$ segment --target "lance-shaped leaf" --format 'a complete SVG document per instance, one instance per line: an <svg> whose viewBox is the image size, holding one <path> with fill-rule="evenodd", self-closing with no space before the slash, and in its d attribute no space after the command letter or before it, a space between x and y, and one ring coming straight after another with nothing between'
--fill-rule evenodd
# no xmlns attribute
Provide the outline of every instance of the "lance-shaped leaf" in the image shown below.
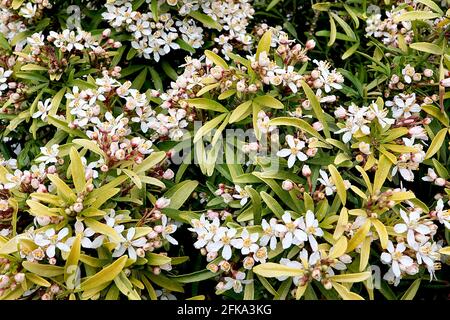
<svg viewBox="0 0 450 320"><path fill-rule="evenodd" d="M269 262L267 263L260 264L253 268L254 273L258 274L264 277L268 277L295 276L300 276L302 275L304 271L303 270L299 268L295 268L275 263Z"/></svg>
<svg viewBox="0 0 450 320"><path fill-rule="evenodd" d="M256 59L258 60L261 53L264 52L269 53L270 49L272 34L270 30L267 30L261 38L258 44L256 54Z"/></svg>
<svg viewBox="0 0 450 320"><path fill-rule="evenodd" d="M343 205L345 206L346 202L347 194L344 182L340 174L334 165L330 164L328 167L328 169L335 185L337 190L338 195Z"/></svg>
<svg viewBox="0 0 450 320"><path fill-rule="evenodd" d="M228 112L228 109L227 109L221 104L213 100L204 98L192 98L194 99L190 99L186 100L187 103L192 106L199 109L209 110L213 111L222 112Z"/></svg>
<svg viewBox="0 0 450 320"><path fill-rule="evenodd" d="M215 53L209 50L205 50L205 56L214 63L219 66L226 70L230 68L229 67L227 63L219 56Z"/></svg>
<svg viewBox="0 0 450 320"><path fill-rule="evenodd" d="M111 264L92 276L88 277L86 280L81 283L81 289L85 291L93 289L106 284L114 280L118 274L122 271L125 266L128 256L122 256Z"/></svg>
<svg viewBox="0 0 450 320"><path fill-rule="evenodd" d="M351 292L344 286L338 283L334 282L332 282L332 285L333 287L344 300L364 300L361 296L355 293Z"/></svg>
<svg viewBox="0 0 450 320"><path fill-rule="evenodd" d="M85 170L80 156L77 150L73 147L70 150L70 158L71 162L70 164L72 179L77 193L81 193L84 189L86 184L85 174Z"/></svg>
<svg viewBox="0 0 450 320"><path fill-rule="evenodd" d="M436 153L437 153L443 144L448 130L447 128L443 128L437 133L435 137L432 141L426 153L425 158L425 159L429 159L430 158Z"/></svg>

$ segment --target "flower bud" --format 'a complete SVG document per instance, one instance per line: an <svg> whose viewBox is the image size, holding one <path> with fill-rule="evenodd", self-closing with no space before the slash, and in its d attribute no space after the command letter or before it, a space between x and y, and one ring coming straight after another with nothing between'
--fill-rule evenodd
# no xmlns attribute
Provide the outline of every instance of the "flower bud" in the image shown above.
<svg viewBox="0 0 450 320"><path fill-rule="evenodd" d="M309 166L307 165L303 165L302 170L302 174L304 177L308 177L311 176L312 172Z"/></svg>
<svg viewBox="0 0 450 320"><path fill-rule="evenodd" d="M294 183L292 181L288 180L284 180L282 183L282 186L283 190L288 191L292 190L294 187Z"/></svg>

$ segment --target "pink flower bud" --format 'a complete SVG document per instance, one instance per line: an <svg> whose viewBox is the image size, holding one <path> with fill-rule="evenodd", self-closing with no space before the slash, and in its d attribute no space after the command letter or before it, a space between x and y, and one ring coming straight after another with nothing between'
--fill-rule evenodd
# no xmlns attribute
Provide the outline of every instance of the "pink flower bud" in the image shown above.
<svg viewBox="0 0 450 320"><path fill-rule="evenodd" d="M163 197L161 198L160 198L156 201L155 206L156 208L161 209L162 209L168 206L170 204L171 200Z"/></svg>
<svg viewBox="0 0 450 320"><path fill-rule="evenodd" d="M288 180L284 180L282 183L282 186L283 190L289 191L293 189L294 187L294 185L292 181Z"/></svg>
<svg viewBox="0 0 450 320"><path fill-rule="evenodd" d="M307 165L303 165L302 170L302 175L305 177L309 177L312 173L310 167Z"/></svg>

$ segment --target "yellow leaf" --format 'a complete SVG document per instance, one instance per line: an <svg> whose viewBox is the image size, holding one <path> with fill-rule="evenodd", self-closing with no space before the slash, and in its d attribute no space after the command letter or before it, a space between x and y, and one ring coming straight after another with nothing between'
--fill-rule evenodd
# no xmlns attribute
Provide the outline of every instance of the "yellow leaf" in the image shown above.
<svg viewBox="0 0 450 320"><path fill-rule="evenodd" d="M99 233L106 235L116 242L120 242L121 238L117 231L111 227L103 223L102 223L90 218L88 218L84 220L84 221L86 225L96 232Z"/></svg>
<svg viewBox="0 0 450 320"><path fill-rule="evenodd" d="M195 134L193 142L195 143L199 141L200 140L211 131L217 127L224 119L227 115L226 113L220 115L205 123Z"/></svg>
<svg viewBox="0 0 450 320"><path fill-rule="evenodd" d="M340 282L351 283L360 282L365 280L371 276L371 272L362 272L358 273L353 273L334 275L328 278L334 282Z"/></svg>
<svg viewBox="0 0 450 320"><path fill-rule="evenodd" d="M52 286L50 285L52 284L43 278L33 273L26 273L25 275L27 280L29 280L34 283L38 285L39 286L48 287Z"/></svg>
<svg viewBox="0 0 450 320"><path fill-rule="evenodd" d="M386 249L387 248L388 240L388 233L387 233L385 225L379 220L377 219L371 219L371 221L375 228L379 236L380 242L381 245L383 249Z"/></svg>
<svg viewBox="0 0 450 320"><path fill-rule="evenodd" d="M365 239L363 241L360 253L360 258L359 271L361 272L366 269L370 255L371 239L370 237L365 237Z"/></svg>
<svg viewBox="0 0 450 320"><path fill-rule="evenodd" d="M330 173L337 190L338 195L343 205L344 205L345 207L347 194L344 182L340 174L334 165L330 164L328 167L328 169Z"/></svg>
<svg viewBox="0 0 450 320"><path fill-rule="evenodd" d="M257 266L253 268L254 273L258 274L264 277L271 277L292 276L299 276L303 274L303 270L302 269L290 267L283 265L275 263L267 262L269 263L264 263Z"/></svg>
<svg viewBox="0 0 450 320"><path fill-rule="evenodd" d="M128 257L126 256L122 256L111 264L92 276L88 277L85 281L81 283L81 289L84 291L90 290L103 285L109 282L114 280L117 275L122 271L124 267Z"/></svg>
<svg viewBox="0 0 450 320"><path fill-rule="evenodd" d="M378 162L378 167L376 172L375 175L373 187L373 192L375 192L380 191L390 171L391 165L391 163L385 155L381 155L381 156Z"/></svg>
<svg viewBox="0 0 450 320"><path fill-rule="evenodd" d="M256 60L258 60L261 53L265 51L268 55L269 54L271 42L271 39L272 35L270 30L267 30L261 38L258 44L256 54Z"/></svg>
<svg viewBox="0 0 450 320"><path fill-rule="evenodd" d="M36 201L32 200L27 200L26 202L27 204L30 208L30 213L35 216L52 216L56 217L60 215L55 211L59 209L58 208L54 209L51 209L44 205Z"/></svg>
<svg viewBox="0 0 450 320"><path fill-rule="evenodd" d="M52 265L42 264L37 263L37 262L24 261L23 260L22 265L28 271L43 277L53 277L58 276L64 274L64 268L62 267Z"/></svg>
<svg viewBox="0 0 450 320"><path fill-rule="evenodd" d="M93 141L85 139L73 139L72 142L85 148L99 155L103 158L106 159L106 154L102 151L98 145L98 144Z"/></svg>
<svg viewBox="0 0 450 320"><path fill-rule="evenodd" d="M344 286L338 283L334 282L332 282L332 285L333 287L341 297L345 300L364 300L361 296L355 293L351 292Z"/></svg>
<svg viewBox="0 0 450 320"><path fill-rule="evenodd" d="M347 239L345 236L341 236L339 239L333 246L330 250L329 254L329 258L338 258L345 254L347 247Z"/></svg>
<svg viewBox="0 0 450 320"><path fill-rule="evenodd" d="M230 69L229 68L228 64L219 56L213 52L209 50L205 50L205 52L204 52L206 57L217 65L221 67L226 70Z"/></svg>
<svg viewBox="0 0 450 320"><path fill-rule="evenodd" d="M158 151L160 152L153 152L143 160L140 164L135 167L133 171L137 174L141 174L148 170L152 168L166 157L166 152L162 151Z"/></svg>
<svg viewBox="0 0 450 320"><path fill-rule="evenodd" d="M71 203L75 202L77 198L77 196L67 184L57 176L54 174L48 174L47 176L51 182L55 185L59 196Z"/></svg>
<svg viewBox="0 0 450 320"><path fill-rule="evenodd" d="M339 239L345 230L346 226L348 222L348 212L347 208L343 207L341 210L339 217L333 236L334 239Z"/></svg>
<svg viewBox="0 0 450 320"><path fill-rule="evenodd" d="M369 178L367 174L362 167L358 166L355 166L355 167L360 173L361 174L366 185L370 194L373 194L373 190L372 185Z"/></svg>
<svg viewBox="0 0 450 320"><path fill-rule="evenodd" d="M78 263L80 258L81 244L80 246L81 240L81 232L75 238L68 256L66 262L64 269L64 279L66 283L68 289L74 289L76 284L78 269Z"/></svg>
<svg viewBox="0 0 450 320"><path fill-rule="evenodd" d="M201 96L205 93L210 91L216 88L220 85L219 81L218 83L211 84L206 86L201 89L196 93L196 97L200 97Z"/></svg>
<svg viewBox="0 0 450 320"><path fill-rule="evenodd" d="M295 296L296 300L298 300L302 297L308 286L307 284L303 286L298 286L296 291Z"/></svg>
<svg viewBox="0 0 450 320"><path fill-rule="evenodd" d="M263 96L259 96L253 99L253 103L254 102L264 107L268 107L276 109L283 109L284 107L283 103L281 102L277 99L269 95L265 95Z"/></svg>
<svg viewBox="0 0 450 320"><path fill-rule="evenodd" d="M439 250L441 251L438 251L442 254L446 255L450 255L450 246L446 247L445 247Z"/></svg>
<svg viewBox="0 0 450 320"><path fill-rule="evenodd" d="M370 229L371 223L370 219L367 219L363 226L362 225L359 229L350 240L347 247L347 252L350 252L354 250L365 238Z"/></svg>

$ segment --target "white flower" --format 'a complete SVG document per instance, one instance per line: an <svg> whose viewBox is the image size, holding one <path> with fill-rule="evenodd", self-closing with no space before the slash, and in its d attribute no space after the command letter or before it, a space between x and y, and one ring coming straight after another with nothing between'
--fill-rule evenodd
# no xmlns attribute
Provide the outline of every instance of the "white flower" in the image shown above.
<svg viewBox="0 0 450 320"><path fill-rule="evenodd" d="M238 185L235 185L235 191L239 193L238 194L234 194L233 197L233 198L238 199L240 199L240 203L242 207L243 206L247 203L249 196L248 192L245 189Z"/></svg>
<svg viewBox="0 0 450 320"><path fill-rule="evenodd" d="M429 168L428 167L427 175L423 177L422 178L423 181L432 182L434 182L438 177L438 176L434 170L435 169Z"/></svg>
<svg viewBox="0 0 450 320"><path fill-rule="evenodd" d="M24 6L22 6L19 12L19 14L23 16L25 18L30 19L34 17L36 13L37 9L37 5L30 2L29 2Z"/></svg>
<svg viewBox="0 0 450 320"><path fill-rule="evenodd" d="M242 292L243 288L243 284L246 284L251 283L252 280L244 280L246 275L244 272L239 271L235 274L234 278L228 277L224 277L225 282L224 287L223 285L222 290L228 290L232 288L233 288L234 292L238 293Z"/></svg>
<svg viewBox="0 0 450 320"><path fill-rule="evenodd" d="M39 162L44 162L45 164L52 163L57 163L57 159L59 152L59 145L55 144L50 147L41 147L40 149L42 156L39 157L34 161Z"/></svg>
<svg viewBox="0 0 450 320"><path fill-rule="evenodd" d="M232 255L231 242L236 234L237 230L232 228L221 227L215 235L213 239L214 242L210 242L206 247L209 252L218 252L222 247L222 256L225 260L229 260Z"/></svg>
<svg viewBox="0 0 450 320"><path fill-rule="evenodd" d="M168 224L168 219L166 215L162 215L161 220L163 229L162 234L163 238L167 239L171 244L176 245L178 244L177 240L172 237L171 234L175 232L177 230L177 226L174 224Z"/></svg>
<svg viewBox="0 0 450 320"><path fill-rule="evenodd" d="M46 253L49 258L53 258L55 255L55 249L58 248L62 251L66 252L70 252L70 247L65 243L61 240L67 236L69 232L69 228L64 228L60 230L57 234L54 228L46 229L45 233L39 233L35 236L34 241L38 246L42 247L46 247Z"/></svg>
<svg viewBox="0 0 450 320"><path fill-rule="evenodd" d="M319 223L314 214L312 211L308 210L305 216L305 220L302 216L300 219L299 228L303 230L307 235L308 236L308 240L313 251L317 251L318 249L318 244L314 236L322 237L324 234L322 230L319 226Z"/></svg>
<svg viewBox="0 0 450 320"><path fill-rule="evenodd" d="M274 218L270 219L269 223L265 220L267 219L262 219L261 226L263 230L263 235L260 239L260 245L262 246L266 246L270 241L270 248L271 250L275 250L277 243L277 237L276 233L277 219Z"/></svg>
<svg viewBox="0 0 450 320"><path fill-rule="evenodd" d="M170 199L164 197L160 197L156 202L155 205L156 208L161 209L168 207L170 205L171 201Z"/></svg>
<svg viewBox="0 0 450 320"><path fill-rule="evenodd" d="M436 209L435 207L436 216L441 224L444 224L447 229L450 229L450 214L449 210L444 210L444 203L442 199L439 199L437 202Z"/></svg>
<svg viewBox="0 0 450 320"><path fill-rule="evenodd" d="M301 222L300 218L295 219L297 220L292 221L290 212L285 212L282 217L284 224L277 224L275 230L283 234L282 245L283 249L287 249L292 245L298 245L308 240L307 234L299 228Z"/></svg>
<svg viewBox="0 0 450 320"><path fill-rule="evenodd" d="M203 214L199 220L192 220L192 224L194 225L194 228L189 228L188 231L193 231L197 233L197 240L194 244L195 249L199 249L205 247L213 238L220 229L220 222L219 218L215 217L211 223L205 219Z"/></svg>
<svg viewBox="0 0 450 320"><path fill-rule="evenodd" d="M297 158L300 161L306 161L308 158L306 154L304 154L301 150L306 147L305 146L305 142L301 140L297 139L296 139L291 135L286 135L286 141L289 145L289 149L286 148L281 150L277 152L277 156L282 157L289 157L288 160L288 167L291 168L294 164Z"/></svg>
<svg viewBox="0 0 450 320"><path fill-rule="evenodd" d="M409 95L401 94L394 97L393 101L386 101L386 106L390 106L392 110L393 117L397 119L402 117L404 118L408 118L412 116L412 113L417 113L421 111L420 105L416 103L416 98L415 93Z"/></svg>
<svg viewBox="0 0 450 320"><path fill-rule="evenodd" d="M316 179L324 186L325 186L325 194L328 196L332 195L336 189L334 182L332 182L329 178L327 174L324 170L319 170L319 173L321 177L321 178Z"/></svg>
<svg viewBox="0 0 450 320"><path fill-rule="evenodd" d="M400 214L402 218L405 223L396 224L394 227L394 232L401 234L407 232L407 241L410 246L414 246L416 243L415 236L415 232L425 235L429 234L431 231L429 227L421 223L420 222L420 211L414 211L410 212L408 217L406 212L400 209Z"/></svg>
<svg viewBox="0 0 450 320"><path fill-rule="evenodd" d="M404 267L408 267L412 265L413 261L411 257L402 254L406 248L405 243L398 243L396 249L393 244L390 240L387 247L388 253L384 251L381 255L381 261L386 264L391 264L393 273L396 277L400 277L401 273L400 266Z"/></svg>
<svg viewBox="0 0 450 320"><path fill-rule="evenodd" d="M280 264L283 265L293 268L301 270L305 269L304 268L303 264L298 261L293 260L293 261L290 260L285 258L281 258L280 260ZM299 285L298 284L300 277L301 276L297 276L293 277L293 282L295 285ZM276 278L277 280L282 281L286 280L289 277L287 276L281 276Z"/></svg>
<svg viewBox="0 0 450 320"><path fill-rule="evenodd" d="M427 267L434 269L434 262L440 258L439 250L439 246L435 243L432 243L428 241L423 241L425 242L418 243L413 247L416 252L416 258L418 263L421 264L423 263L427 265Z"/></svg>
<svg viewBox="0 0 450 320"><path fill-rule="evenodd" d="M403 70L402 68L402 74L406 83L408 83L408 84L412 82L412 78L411 78L415 73L415 69L409 64L407 64Z"/></svg>
<svg viewBox="0 0 450 320"><path fill-rule="evenodd" d="M389 125L391 125L395 123L394 119L387 118L387 116L388 110L382 108L380 109L377 103L374 102L370 104L370 111L373 115L373 116L377 118L378 121L382 128L384 128Z"/></svg>
<svg viewBox="0 0 450 320"><path fill-rule="evenodd" d="M137 239L133 240L135 236L136 230L135 228L130 228L127 232L126 238L123 238L121 243L118 244L115 249L112 255L112 257L118 257L122 256L127 250L128 256L130 259L135 260L137 259L136 249L134 248L142 247L146 244L146 240L145 237L141 237Z"/></svg>
<svg viewBox="0 0 450 320"><path fill-rule="evenodd" d="M177 300L176 296L171 293L165 289L160 289L162 290L155 290L156 296L159 297L160 300Z"/></svg>
<svg viewBox="0 0 450 320"><path fill-rule="evenodd" d="M4 189L12 189L17 187L21 184L23 176L23 172L17 169L14 172L14 174L8 173L6 173L5 177L8 182L6 182L3 186Z"/></svg>
<svg viewBox="0 0 450 320"><path fill-rule="evenodd" d="M103 236L99 236L94 239L94 241L93 242L90 238L96 233L93 229L89 228L85 228L85 227L82 221L77 220L74 225L75 229L75 233L76 235L81 234L81 246L85 248L92 249L96 249L100 247L102 245L104 238ZM68 239L66 243L70 246L72 246L73 242L75 239L75 237L72 237Z"/></svg>
<svg viewBox="0 0 450 320"><path fill-rule="evenodd" d="M48 110L49 112L52 106L51 103L51 99L46 99L44 102L40 101L38 102L37 107L38 110L32 115L32 118L36 118L40 117L42 121L46 121Z"/></svg>
<svg viewBox="0 0 450 320"><path fill-rule="evenodd" d="M257 243L256 243L259 237L258 233L254 233L250 234L246 228L244 228L241 234L240 238L234 239L232 239L230 243L234 247L238 249L241 249L241 254L246 255L250 253L255 253L258 249L259 247Z"/></svg>

